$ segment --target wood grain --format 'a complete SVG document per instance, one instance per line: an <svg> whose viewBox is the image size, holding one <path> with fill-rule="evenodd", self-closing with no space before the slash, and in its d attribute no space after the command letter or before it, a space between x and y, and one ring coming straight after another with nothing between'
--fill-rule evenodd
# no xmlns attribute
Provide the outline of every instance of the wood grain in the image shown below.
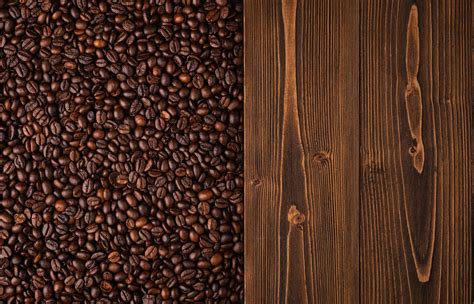
<svg viewBox="0 0 474 304"><path fill-rule="evenodd" d="M245 101L245 303L472 303L472 209L473 197L472 100L472 1L466 0L362 0L358 1L330 0L249 0L244 3Z"/></svg>
<svg viewBox="0 0 474 304"><path fill-rule="evenodd" d="M470 57L470 16L472 1L464 0L416 1L368 0L362 1L361 12L361 174L360 297L360 303L472 303L472 270L471 224L470 151L471 114L469 98L472 93L469 71L473 69Z"/></svg>
<svg viewBox="0 0 474 304"><path fill-rule="evenodd" d="M358 237L359 141L358 102L359 54L353 50L358 50L358 1L260 0L244 2L245 68L245 178L246 182L245 235L245 303L356 303L358 299Z"/></svg>

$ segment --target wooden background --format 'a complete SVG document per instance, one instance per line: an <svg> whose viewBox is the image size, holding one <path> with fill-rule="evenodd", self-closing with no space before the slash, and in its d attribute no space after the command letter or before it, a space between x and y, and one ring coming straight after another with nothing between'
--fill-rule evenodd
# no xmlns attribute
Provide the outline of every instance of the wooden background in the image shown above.
<svg viewBox="0 0 474 304"><path fill-rule="evenodd" d="M248 0L244 2L245 68L245 296L245 303L472 303L472 166L472 41L472 0L407 1L400 0Z"/></svg>

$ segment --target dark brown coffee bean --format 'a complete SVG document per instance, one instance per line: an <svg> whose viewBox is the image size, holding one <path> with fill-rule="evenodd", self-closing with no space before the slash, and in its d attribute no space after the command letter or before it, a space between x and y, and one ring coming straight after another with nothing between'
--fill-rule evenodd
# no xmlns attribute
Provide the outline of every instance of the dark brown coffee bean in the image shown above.
<svg viewBox="0 0 474 304"><path fill-rule="evenodd" d="M126 290L122 290L120 293L120 296L121 300L125 302L126 303L130 303L131 299L132 299L131 294L127 291Z"/></svg>
<svg viewBox="0 0 474 304"><path fill-rule="evenodd" d="M45 286L45 282L44 278L37 276L33 276L32 282L34 287L38 289L43 288Z"/></svg>
<svg viewBox="0 0 474 304"><path fill-rule="evenodd" d="M180 276L183 281L187 281L194 278L196 275L196 270L194 269L186 269L188 270L184 270L180 275Z"/></svg>
<svg viewBox="0 0 474 304"><path fill-rule="evenodd" d="M225 80L226 84L230 86L234 84L236 82L236 78L235 73L231 70L227 70L225 74Z"/></svg>
<svg viewBox="0 0 474 304"><path fill-rule="evenodd" d="M81 292L83 290L85 283L83 279L82 278L78 280L77 280L74 285L75 289L79 292Z"/></svg>
<svg viewBox="0 0 474 304"><path fill-rule="evenodd" d="M112 4L110 8L113 13L118 14L122 14L126 13L126 9L123 5L116 3L114 4Z"/></svg>
<svg viewBox="0 0 474 304"><path fill-rule="evenodd" d="M127 176L123 175L119 175L118 177L117 175L116 183L119 185L124 185L128 183L128 180Z"/></svg>
<svg viewBox="0 0 474 304"><path fill-rule="evenodd" d="M74 285L75 281L76 281L75 277L71 275L71 276L66 277L64 281L64 282L66 286L70 286Z"/></svg>
<svg viewBox="0 0 474 304"><path fill-rule="evenodd" d="M214 35L210 35L208 38L209 42L209 44L211 47L216 49L221 47L221 43L219 39L215 36Z"/></svg>
<svg viewBox="0 0 474 304"><path fill-rule="evenodd" d="M19 77L23 78L26 77L29 71L28 72L28 68L25 63L19 62L15 67L15 71L18 76Z"/></svg>
<svg viewBox="0 0 474 304"><path fill-rule="evenodd" d="M52 260L51 261L51 267L52 271L57 272L59 272L61 268L61 265L59 261L60 260L54 259Z"/></svg>
<svg viewBox="0 0 474 304"><path fill-rule="evenodd" d="M179 52L180 48L180 44L178 40L174 39L169 42L169 49L171 53L175 54Z"/></svg>
<svg viewBox="0 0 474 304"><path fill-rule="evenodd" d="M194 87L198 89L202 89L204 86L204 81L205 81L203 76L199 74L196 74L193 79L192 83Z"/></svg>
<svg viewBox="0 0 474 304"><path fill-rule="evenodd" d="M216 22L219 18L220 14L219 10L215 10L217 9L213 10L212 10L207 13L206 18L207 22L212 23L212 22Z"/></svg>
<svg viewBox="0 0 474 304"><path fill-rule="evenodd" d="M28 62L32 57L31 53L28 53L30 52L24 50L20 50L17 54L18 58L22 61L24 62Z"/></svg>
<svg viewBox="0 0 474 304"><path fill-rule="evenodd" d="M149 259L155 259L157 257L158 253L158 248L155 246L149 246L145 251L145 257Z"/></svg>
<svg viewBox="0 0 474 304"><path fill-rule="evenodd" d="M87 194L91 192L92 192L93 188L93 183L92 179L88 178L89 179L86 179L82 185L82 193L83 191L86 195Z"/></svg>
<svg viewBox="0 0 474 304"><path fill-rule="evenodd" d="M125 20L122 24L123 29L128 32L130 32L134 31L135 27L135 25L132 21L127 19L128 20Z"/></svg>
<svg viewBox="0 0 474 304"><path fill-rule="evenodd" d="M59 247L57 242L53 240L47 240L46 243L46 248L48 248L50 250L54 251L58 249L58 247Z"/></svg>
<svg viewBox="0 0 474 304"><path fill-rule="evenodd" d="M9 258L11 256L12 252L11 248L6 246L1 246L0 249L0 258L5 259L5 258Z"/></svg>
<svg viewBox="0 0 474 304"><path fill-rule="evenodd" d="M199 200L203 201L207 201L212 198L213 194L209 189L205 189L207 190L204 190L200 192L199 192L198 196Z"/></svg>
<svg viewBox="0 0 474 304"><path fill-rule="evenodd" d="M112 251L114 252L109 253L108 258L109 261L113 263L116 263L120 261L120 254L116 251Z"/></svg>

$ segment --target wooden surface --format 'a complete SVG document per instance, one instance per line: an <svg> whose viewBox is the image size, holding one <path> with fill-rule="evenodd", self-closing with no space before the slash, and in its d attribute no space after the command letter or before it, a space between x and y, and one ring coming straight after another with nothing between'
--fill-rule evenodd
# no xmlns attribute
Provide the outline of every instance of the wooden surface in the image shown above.
<svg viewBox="0 0 474 304"><path fill-rule="evenodd" d="M472 3L468 0L413 1L395 0L248 0L244 2L245 94L245 303L472 303L472 167L472 42Z"/></svg>
<svg viewBox="0 0 474 304"><path fill-rule="evenodd" d="M353 51L358 49L358 26L357 1L348 2L343 0L321 1L264 0L244 2L245 64L245 173L246 177L245 242L245 303L351 303L358 295L358 244L359 184L358 83L359 73L358 54Z"/></svg>
<svg viewBox="0 0 474 304"><path fill-rule="evenodd" d="M469 167L472 129L470 104L472 63L470 59L470 31L471 1L448 0L412 2L408 1L368 0L361 3L361 143L360 288L360 303L472 303L472 241L470 172Z"/></svg>

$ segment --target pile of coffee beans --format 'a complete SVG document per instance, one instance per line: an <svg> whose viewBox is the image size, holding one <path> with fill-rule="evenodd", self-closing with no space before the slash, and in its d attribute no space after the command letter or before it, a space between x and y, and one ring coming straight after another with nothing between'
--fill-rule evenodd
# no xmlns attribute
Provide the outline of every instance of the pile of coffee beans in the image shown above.
<svg viewBox="0 0 474 304"><path fill-rule="evenodd" d="M0 0L0 303L235 303L243 300L243 132L242 119L243 97L242 2L230 0Z"/></svg>

